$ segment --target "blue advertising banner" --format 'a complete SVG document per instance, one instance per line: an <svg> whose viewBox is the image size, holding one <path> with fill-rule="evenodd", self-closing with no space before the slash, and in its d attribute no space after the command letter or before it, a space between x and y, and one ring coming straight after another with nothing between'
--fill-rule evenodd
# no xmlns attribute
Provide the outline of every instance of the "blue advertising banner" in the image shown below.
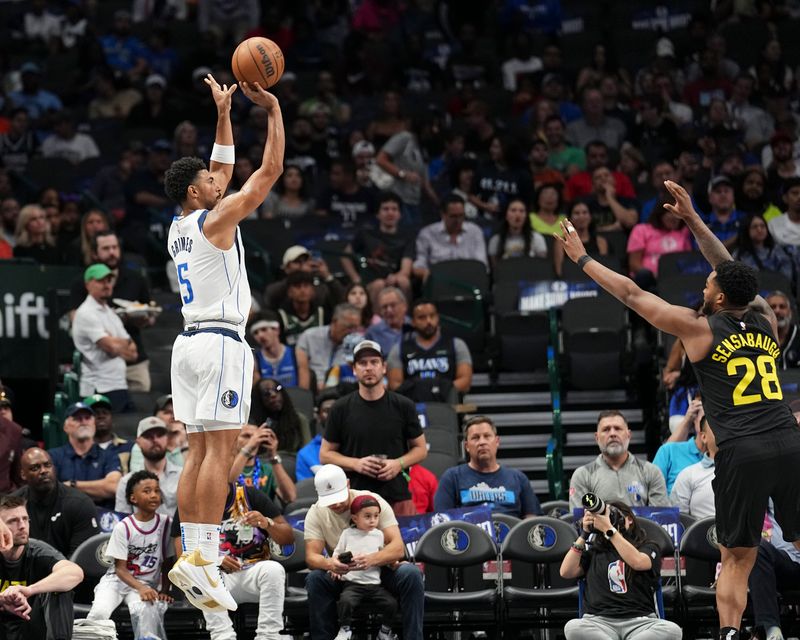
<svg viewBox="0 0 800 640"><path fill-rule="evenodd" d="M635 515L646 518L658 523L665 529L672 539L675 547L679 547L684 528L680 520L680 515L678 507L660 507L638 506L632 508ZM583 517L583 508L573 508L573 515L576 522Z"/></svg>
<svg viewBox="0 0 800 640"><path fill-rule="evenodd" d="M597 297L599 293L599 285L593 281L583 282L570 282L559 280L545 280L547 281L530 282L520 281L519 286L519 297L518 310L522 312L543 311L563 306L569 299L592 297Z"/></svg>

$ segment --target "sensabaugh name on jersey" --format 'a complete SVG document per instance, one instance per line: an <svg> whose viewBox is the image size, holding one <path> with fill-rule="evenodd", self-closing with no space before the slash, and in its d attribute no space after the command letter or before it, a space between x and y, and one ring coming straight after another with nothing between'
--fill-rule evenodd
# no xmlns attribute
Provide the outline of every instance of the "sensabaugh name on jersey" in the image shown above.
<svg viewBox="0 0 800 640"><path fill-rule="evenodd" d="M175 239L170 248L173 257L176 257L180 252L185 251L191 254L193 242L192 238L184 236L180 236Z"/></svg>

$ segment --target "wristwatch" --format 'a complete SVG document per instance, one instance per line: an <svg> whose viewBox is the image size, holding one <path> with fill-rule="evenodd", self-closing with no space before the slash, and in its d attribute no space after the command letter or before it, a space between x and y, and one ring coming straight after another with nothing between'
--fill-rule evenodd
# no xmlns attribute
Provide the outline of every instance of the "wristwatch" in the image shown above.
<svg viewBox="0 0 800 640"><path fill-rule="evenodd" d="M282 460L281 456L276 454L276 455L269 459L270 464L274 465L277 464L282 464Z"/></svg>
<svg viewBox="0 0 800 640"><path fill-rule="evenodd" d="M406 174L405 170L401 169L399 169L397 174L397 178L401 179L399 180L403 180L406 178Z"/></svg>
<svg viewBox="0 0 800 640"><path fill-rule="evenodd" d="M69 486L73 488L76 488L77 486L77 481L73 479L69 481Z"/></svg>
<svg viewBox="0 0 800 640"><path fill-rule="evenodd" d="M616 528L612 527L605 532L605 538L609 540L618 532Z"/></svg>

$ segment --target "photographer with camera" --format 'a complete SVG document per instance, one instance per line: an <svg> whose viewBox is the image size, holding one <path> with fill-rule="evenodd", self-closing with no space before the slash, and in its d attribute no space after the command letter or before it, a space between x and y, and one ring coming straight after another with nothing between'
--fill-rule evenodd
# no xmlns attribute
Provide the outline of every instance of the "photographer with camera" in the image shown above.
<svg viewBox="0 0 800 640"><path fill-rule="evenodd" d="M607 640L613 638L632 640L680 640L682 632L679 626L672 622L660 619L656 613L655 594L660 576L661 556L658 544L647 539L645 531L638 525L631 508L619 501L606 505L594 494L588 493L583 496L584 511L581 534L567 553L560 568L560 575L566 579L585 577L583 617L570 620L564 628L566 640Z"/></svg>

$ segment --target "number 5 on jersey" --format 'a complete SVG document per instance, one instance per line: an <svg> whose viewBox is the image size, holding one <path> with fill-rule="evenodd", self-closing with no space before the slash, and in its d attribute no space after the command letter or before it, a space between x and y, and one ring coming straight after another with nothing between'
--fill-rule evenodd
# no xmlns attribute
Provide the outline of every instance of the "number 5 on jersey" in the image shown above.
<svg viewBox="0 0 800 640"><path fill-rule="evenodd" d="M738 406L762 401L762 395L757 393L745 395L747 389L756 376L756 370L760 377L761 389L765 398L771 400L781 400L783 396L774 358L768 355L760 355L754 363L750 358L740 357L730 360L727 364L727 375L736 376L740 368L744 367L744 374L733 392L733 405Z"/></svg>
<svg viewBox="0 0 800 640"><path fill-rule="evenodd" d="M182 289L182 299L184 304L188 304L191 303L194 297L192 286L188 278L188 263L179 263L177 266L177 271L179 283ZM184 286L186 292L184 295L183 291Z"/></svg>

